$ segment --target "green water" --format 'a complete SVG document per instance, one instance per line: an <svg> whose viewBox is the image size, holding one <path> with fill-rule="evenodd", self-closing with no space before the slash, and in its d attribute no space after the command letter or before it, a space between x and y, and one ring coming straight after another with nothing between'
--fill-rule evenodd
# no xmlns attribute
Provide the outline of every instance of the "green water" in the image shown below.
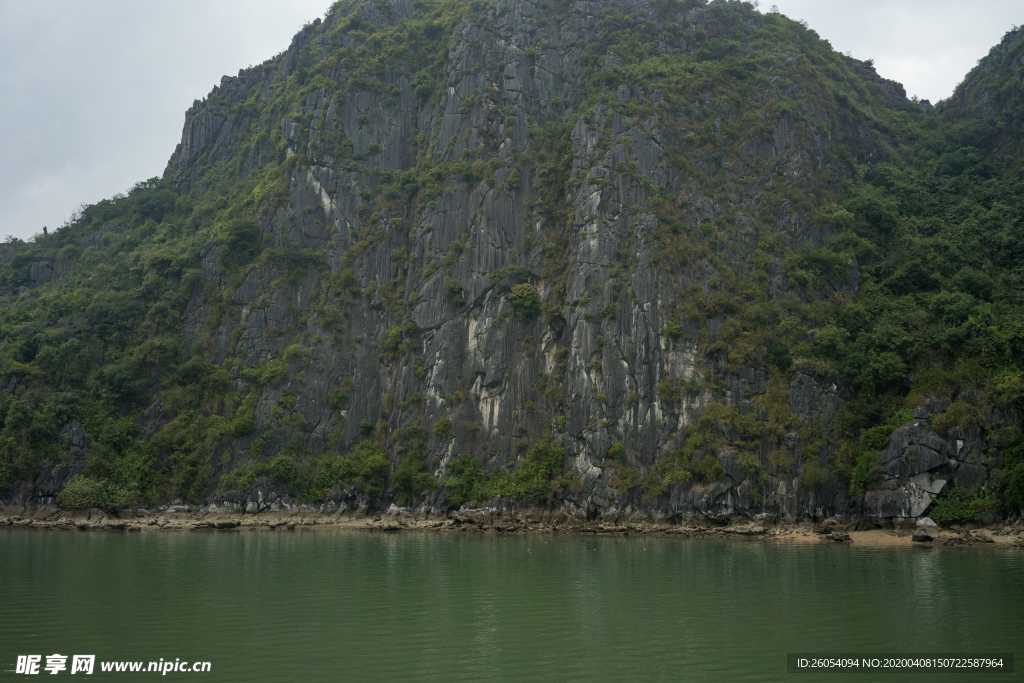
<svg viewBox="0 0 1024 683"><path fill-rule="evenodd" d="M215 681L601 681L1022 680L1024 674L884 674L819 676L786 673L786 652L1007 652L1024 653L1024 551L897 548L627 537L386 534L342 530L150 533L44 532L0 530L0 680L56 680L14 674L17 654L95 654L98 660L210 660L211 673L169 673L167 678ZM89 680L153 679L158 674L103 674L98 667Z"/></svg>

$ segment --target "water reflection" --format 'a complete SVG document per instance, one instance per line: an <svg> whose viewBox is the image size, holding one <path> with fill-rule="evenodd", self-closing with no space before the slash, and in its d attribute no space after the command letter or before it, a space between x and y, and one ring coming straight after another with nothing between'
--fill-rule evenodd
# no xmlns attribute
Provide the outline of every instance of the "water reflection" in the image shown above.
<svg viewBox="0 0 1024 683"><path fill-rule="evenodd" d="M360 533L351 531L109 534L93 533L43 533L11 530L0 533L0 649L11 665L17 653L94 652L102 659L190 658L214 661L214 680L336 680L341 676L371 680L512 680L777 680L785 675L785 653L792 651L1013 651L1024 621L1024 552L895 548L670 539Z"/></svg>

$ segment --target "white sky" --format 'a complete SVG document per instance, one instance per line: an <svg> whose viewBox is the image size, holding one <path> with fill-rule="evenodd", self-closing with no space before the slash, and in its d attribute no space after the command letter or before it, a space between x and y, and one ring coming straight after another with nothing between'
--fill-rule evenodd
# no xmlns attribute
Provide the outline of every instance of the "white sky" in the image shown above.
<svg viewBox="0 0 1024 683"><path fill-rule="evenodd" d="M26 240L46 226L59 227L80 204L95 202L131 187L136 182L161 174L180 137L186 108L209 92L222 76L271 57L285 49L303 24L325 13L329 0L0 0L0 131L0 239L9 234ZM873 58L880 75L903 83L908 94L936 101L949 96L967 72L1015 24L1024 23L1024 2L994 0L762 0L762 12L775 5L790 18L803 19L836 49L862 59Z"/></svg>

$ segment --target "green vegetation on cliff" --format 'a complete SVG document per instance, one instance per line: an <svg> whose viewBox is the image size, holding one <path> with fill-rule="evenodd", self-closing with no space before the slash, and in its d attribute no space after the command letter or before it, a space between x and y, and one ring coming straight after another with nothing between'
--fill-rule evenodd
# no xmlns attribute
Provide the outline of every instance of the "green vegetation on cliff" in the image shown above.
<svg viewBox="0 0 1024 683"><path fill-rule="evenodd" d="M70 507L202 500L267 483L305 500L324 501L337 486L380 502L418 503L442 490L449 505L509 496L548 505L581 494L600 501L664 499L684 485L706 490L746 482L750 504L762 504L782 481L839 502L878 487L890 433L928 402L930 428L942 438L980 444L969 465L986 471L983 498L1008 513L1024 505L1024 459L1018 451L1024 396L1024 219L1020 79L1006 64L1022 52L1022 30L1011 31L946 103L924 107L862 62L839 54L808 27L741 2L612 2L591 18L570 4L425 0L381 9L372 3L340 2L298 35L288 51L225 82L193 110L166 174L85 209L54 234L0 245L0 495L51 497ZM88 435L88 458L78 470L63 430L77 420ZM936 507L975 510L951 492Z"/></svg>

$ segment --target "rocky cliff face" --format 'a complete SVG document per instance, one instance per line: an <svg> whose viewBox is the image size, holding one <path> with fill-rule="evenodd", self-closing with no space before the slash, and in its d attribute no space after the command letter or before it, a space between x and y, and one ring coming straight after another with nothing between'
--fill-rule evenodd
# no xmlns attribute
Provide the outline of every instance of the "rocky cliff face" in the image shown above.
<svg viewBox="0 0 1024 683"><path fill-rule="evenodd" d="M1021 145L1024 131L1024 97L1020 94L1024 81L1024 27L1014 27L979 63L978 68L972 70L941 109L941 115L948 121L968 124L979 133L995 136L998 144L994 156L1006 166L1016 166L1024 149Z"/></svg>
<svg viewBox="0 0 1024 683"><path fill-rule="evenodd" d="M225 316L211 338L219 361L236 352L249 368L282 355L295 334L307 342L287 381L262 393L256 410L258 422L273 424L272 409L289 392L311 449L324 448L336 429L345 444L360 439L360 424L379 424L386 434L451 418L449 435L430 434L428 463L440 478L451 458L466 450L492 468L513 467L527 443L549 433L565 448L565 468L582 482L562 503L571 510L722 517L748 513L794 516L858 512L839 485L809 492L794 476L773 476L758 494L730 445L719 454L727 473L723 481L676 486L669 496L645 501L640 493L610 488L619 468L605 466L607 452L616 441L626 445L630 465L642 472L683 443L680 438L717 396L700 374L712 366L699 351L702 330L711 345L726 316L710 315L705 330L687 316L677 340L664 333L673 307L688 303L679 290L713 295L717 269L707 260L694 264L657 264L657 197L682 206L677 218L691 229L704 224L721 269L753 276L750 258L764 239L788 232L795 243L819 243L830 227L812 225L804 211L781 210L764 223L765 191L784 177L799 189L816 190L815 178L828 170L841 177L831 149L846 144L868 158L877 151L866 120L830 121L824 101L781 117L758 111L767 133L755 141L740 137L734 160L707 158L705 145L688 139L691 116L720 118L737 114L711 98L669 103L661 91L638 84L600 87L614 102L596 104L578 118L594 75L582 64L588 47L606 40L603 3L576 3L558 13L529 2L512 2L460 30L448 51L441 87L424 102L406 76L386 73L372 88L332 94L326 86L308 93L303 112L309 123L285 116L279 124L290 155L301 158L290 171L291 201L259 221L259 238L287 248L322 253L327 272L340 274L348 264L365 299L348 308L340 333L311 308L337 305L339 296L313 267L285 284L278 264L254 270L229 298L240 309ZM413 13L409 2L342 10L326 25L299 33L283 62L257 78L247 73L221 82L228 105L287 76L304 49L329 53L331 25L354 16L378 26L404 21ZM200 160L212 163L243 136L247 121L232 125L216 105L190 109L183 138L167 170L187 190ZM688 36L726 34L750 15L738 3L681 10L667 17L646 2L614 7L640 27L650 21L683 34L654 53L687 54ZM445 178L440 195L423 205L405 196L379 202L385 175L410 170L424 157L437 164L464 158L492 163L493 179ZM789 383L789 405L801 423L821 414L827 432L843 389L800 372ZM717 399L747 415L766 390L766 371L745 360L721 376L726 386ZM513 270L556 304L545 319L521 320L494 275ZM941 483L919 493L894 486L873 503L879 516L917 516ZM186 312L182 339L194 343L210 313L199 286ZM532 165L543 143L565 145L564 178ZM211 242L202 250L203 284L226 288L218 267L219 249ZM752 100L766 103L783 90L784 68L751 89ZM674 404L659 394L658 385L695 379L698 387ZM776 263L766 267L769 296L786 292ZM734 164L720 189L701 181L724 163ZM406 320L402 350L388 348L388 333ZM328 398L348 381L347 405L333 409ZM833 283L837 290L856 291L856 269ZM546 125L561 126L554 141L528 132ZM617 56L603 54L597 78L604 78ZM348 159L332 140L339 137L351 142ZM789 46L788 64L802 59L800 46ZM877 77L897 104L903 93ZM547 200L560 206L561 213L538 210ZM401 460L400 444L388 448L393 463ZM716 234L727 216L733 235ZM244 330L233 349L231 331ZM246 165L260 163L254 149Z"/></svg>
<svg viewBox="0 0 1024 683"><path fill-rule="evenodd" d="M300 500L302 491L264 479L215 491L219 475L286 453L343 452L370 438L385 452L391 477L380 493L339 484L326 496L325 507L385 507L395 501L424 511L450 508L452 464L468 453L488 471L516 475L541 443L561 455L560 471L552 471L550 504L578 517L915 519L953 477L972 488L986 480L987 440L964 429L935 433L929 425L946 410L941 399L924 404L880 449L875 489L855 494L834 464L844 458L836 421L853 395L835 370L790 354L794 344L815 342L814 320L797 323L788 311L850 301L859 291L860 274L854 257L797 267L838 234L835 202L859 165L891 155L893 130L879 122L892 112L912 108L899 84L880 78L870 66L836 54L811 31L743 3L541 2L515 0L428 11L406 0L388 2L343 3L299 33L285 54L229 78L190 110L164 180L198 202L235 183L251 196L252 221L227 240L195 231L193 283L180 320L183 347L228 372L235 390L251 395L255 429L207 450L202 501L253 510ZM137 421L151 437L169 424L167 389L158 381ZM436 483L399 490L394 474L410 460ZM498 507L538 503L534 494L455 502ZM386 40L419 40L430 53L401 52ZM41 475L35 496L53 495L53 467ZM47 263L31 269L38 285L53 277ZM99 250L112 226L81 243ZM789 339L774 359L772 341ZM72 429L75 448L87 447Z"/></svg>

